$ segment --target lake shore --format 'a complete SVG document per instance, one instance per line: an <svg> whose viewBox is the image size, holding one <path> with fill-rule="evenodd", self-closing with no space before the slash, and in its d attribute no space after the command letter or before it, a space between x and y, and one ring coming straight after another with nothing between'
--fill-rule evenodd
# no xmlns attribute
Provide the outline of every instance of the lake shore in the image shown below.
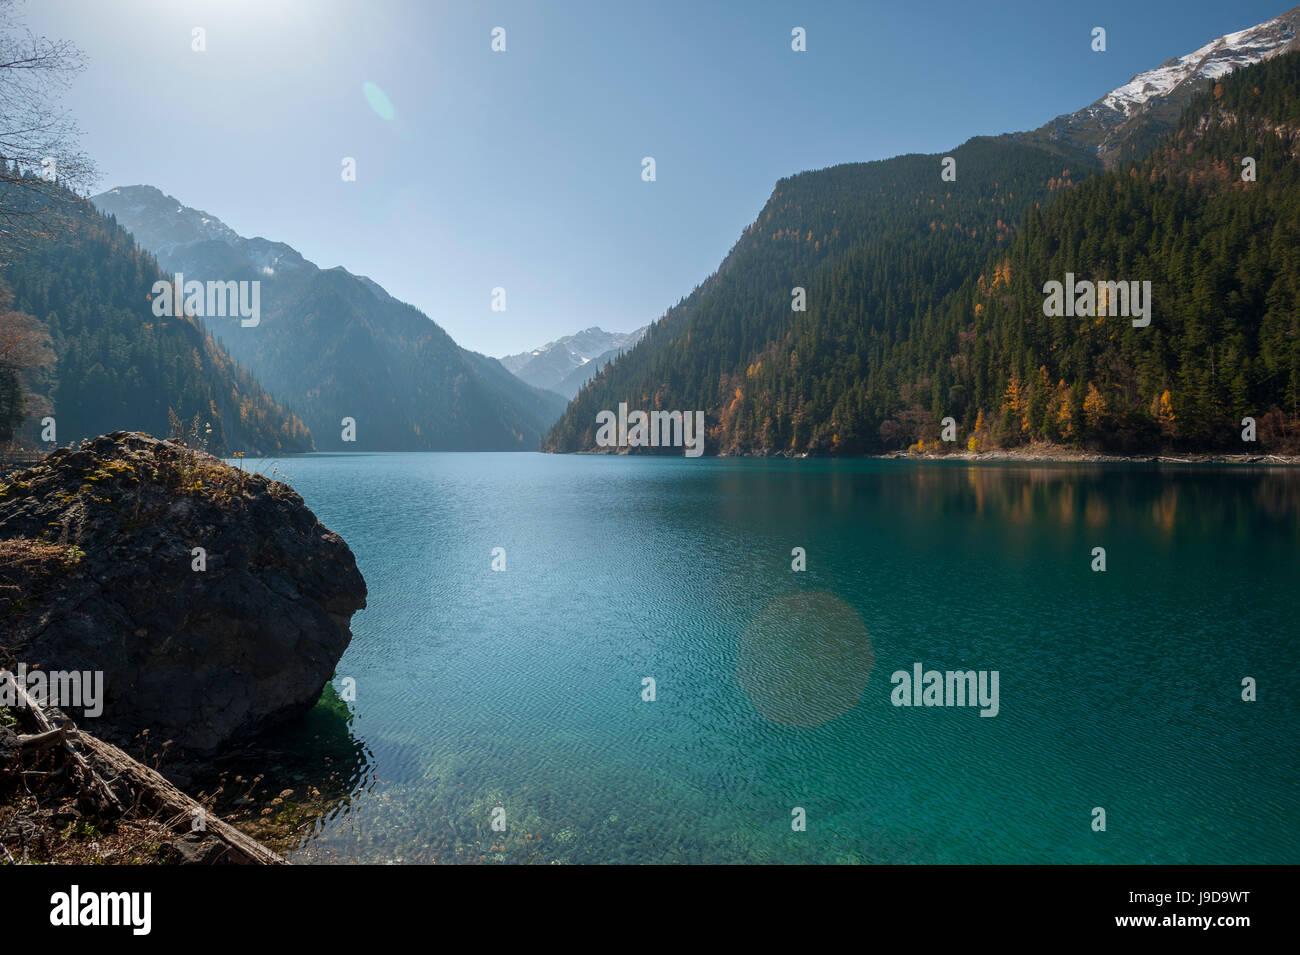
<svg viewBox="0 0 1300 955"><path fill-rule="evenodd" d="M158 772L117 747L78 728L60 712L47 710L18 689L21 705L0 708L0 860L9 864L224 864L285 865L283 857L212 811L210 803L201 803Z"/></svg>
<svg viewBox="0 0 1300 955"><path fill-rule="evenodd" d="M960 450L941 452L894 451L880 454L862 455L825 455L805 453L792 454L766 451L732 451L704 457L731 458L763 458L868 460L945 461L960 461L972 463L999 463L1070 464L1093 463L1174 464L1202 465L1209 464L1284 466L1300 466L1300 454L1243 454L1216 452L1152 452L1120 454L1046 444L1035 444L1019 448L976 451ZM629 455L628 448L545 453L602 454Z"/></svg>
<svg viewBox="0 0 1300 955"><path fill-rule="evenodd" d="M1112 463L1211 464L1300 466L1300 454L1234 454L1205 452L1179 453L1114 454L1055 446L1033 446L1020 449L1004 449L985 451L956 451L947 453L911 452L900 451L870 457L876 459L934 460L958 460L972 462L1003 463Z"/></svg>

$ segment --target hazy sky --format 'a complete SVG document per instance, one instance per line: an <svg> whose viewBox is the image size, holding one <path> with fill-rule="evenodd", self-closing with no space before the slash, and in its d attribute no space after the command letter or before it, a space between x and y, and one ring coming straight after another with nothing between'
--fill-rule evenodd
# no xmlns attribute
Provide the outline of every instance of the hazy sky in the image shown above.
<svg viewBox="0 0 1300 955"><path fill-rule="evenodd" d="M1142 70L1285 11L1287 0L1070 0L848 2L496 0L28 0L26 21L35 31L76 41L90 61L64 99L103 175L97 190L145 182L219 217L239 233L287 242L323 268L342 264L423 310L464 346L495 355L527 349L593 324L622 332L652 321L711 273L784 175L828 165L949 149L974 135L1028 129L1087 104ZM383 90L395 113L384 119L362 93L367 82ZM1108 52L1090 51L1090 30L1107 28ZM791 51L792 28L805 27L808 52ZM643 156L656 158L657 182L641 181ZM491 311L491 289L505 287L507 311ZM491 52L491 30L506 28L506 52ZM341 160L357 161L357 182L341 181ZM206 30L206 52L191 50L193 27Z"/></svg>

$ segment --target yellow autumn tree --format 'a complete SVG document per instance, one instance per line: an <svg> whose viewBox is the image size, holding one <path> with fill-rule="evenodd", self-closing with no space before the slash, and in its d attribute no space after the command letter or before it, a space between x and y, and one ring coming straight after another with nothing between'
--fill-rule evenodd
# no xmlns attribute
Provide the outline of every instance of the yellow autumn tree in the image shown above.
<svg viewBox="0 0 1300 955"><path fill-rule="evenodd" d="M1106 416L1108 407L1104 397L1092 382L1089 383L1083 406L1085 421L1089 427L1094 428L1100 427Z"/></svg>
<svg viewBox="0 0 1300 955"><path fill-rule="evenodd" d="M1028 408L1028 390L1013 372L1004 395L1003 412L1009 411L1020 420L1020 431L1029 431Z"/></svg>
<svg viewBox="0 0 1300 955"><path fill-rule="evenodd" d="M1063 436L1071 436L1074 432L1074 424L1070 407L1070 388L1062 378L1056 388L1048 411L1054 415L1058 432Z"/></svg>
<svg viewBox="0 0 1300 955"><path fill-rule="evenodd" d="M1011 263L1009 258L1000 262L995 265L994 276L992 287L994 289L1001 285L1009 285L1011 280ZM999 219L999 228L1002 224Z"/></svg>
<svg viewBox="0 0 1300 955"><path fill-rule="evenodd" d="M1162 434L1171 436L1176 433L1175 423L1176 417L1173 410L1171 392L1167 389L1153 401L1152 412L1161 430Z"/></svg>

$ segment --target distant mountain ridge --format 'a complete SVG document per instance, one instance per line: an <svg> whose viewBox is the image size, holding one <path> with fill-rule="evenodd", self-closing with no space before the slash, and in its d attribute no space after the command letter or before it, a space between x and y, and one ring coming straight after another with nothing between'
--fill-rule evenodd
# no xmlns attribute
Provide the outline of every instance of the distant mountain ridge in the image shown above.
<svg viewBox="0 0 1300 955"><path fill-rule="evenodd" d="M1143 72L1081 110L1059 116L1032 132L1009 134L1014 138L1068 151L1079 150L1099 158L1108 169L1125 160L1143 157L1163 134L1172 128L1194 96L1233 71L1300 48L1300 6L1260 24L1216 39L1188 54L1171 59L1157 67Z"/></svg>
<svg viewBox="0 0 1300 955"><path fill-rule="evenodd" d="M378 283L340 267L321 269L284 242L240 236L213 214L190 208L151 185L113 187L92 200L103 213L114 216L167 271L200 281L260 281L262 318L254 329L220 319L208 322L209 329L266 389L302 416L322 450L536 450L541 434L563 412L563 398L520 381L494 359L460 348L441 327L415 308L392 297ZM343 441L343 418L356 421L356 442Z"/></svg>
<svg viewBox="0 0 1300 955"><path fill-rule="evenodd" d="M608 332L594 326L549 343L531 351L503 357L499 360L510 372L531 385L553 391L568 399L572 398L582 386L602 368L641 339L649 326L644 326L628 333Z"/></svg>

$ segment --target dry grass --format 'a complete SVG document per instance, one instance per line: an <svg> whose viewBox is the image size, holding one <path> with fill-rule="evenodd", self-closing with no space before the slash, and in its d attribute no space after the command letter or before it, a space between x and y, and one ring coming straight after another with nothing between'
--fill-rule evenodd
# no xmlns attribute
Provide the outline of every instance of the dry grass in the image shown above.
<svg viewBox="0 0 1300 955"><path fill-rule="evenodd" d="M85 555L79 547L60 544L34 538L16 537L0 540L0 632L6 618L25 613L49 581L62 577L75 567ZM0 636L0 646L5 642Z"/></svg>
<svg viewBox="0 0 1300 955"><path fill-rule="evenodd" d="M168 844L177 837L161 820L146 817L126 818L109 822L97 822L83 815L73 795L52 800L22 793L0 805L0 864L58 864L81 865L124 864L150 865L175 861L177 852Z"/></svg>
<svg viewBox="0 0 1300 955"><path fill-rule="evenodd" d="M7 759L0 766L0 864L156 864L175 860L178 854L169 843L177 837L165 821L130 807L124 814L102 811L87 800L85 793L75 782L66 752L59 747L35 752L7 751Z"/></svg>
<svg viewBox="0 0 1300 955"><path fill-rule="evenodd" d="M48 572L50 568L69 569L81 560L85 553L75 546L65 546L34 538L16 537L0 540L0 574L7 573L31 576Z"/></svg>

